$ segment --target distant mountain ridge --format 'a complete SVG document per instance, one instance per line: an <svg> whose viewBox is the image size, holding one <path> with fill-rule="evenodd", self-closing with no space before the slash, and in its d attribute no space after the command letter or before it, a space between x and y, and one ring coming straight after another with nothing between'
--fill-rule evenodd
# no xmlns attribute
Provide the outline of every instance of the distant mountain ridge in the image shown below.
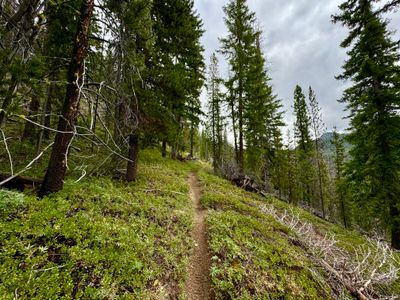
<svg viewBox="0 0 400 300"><path fill-rule="evenodd" d="M333 140L333 132L325 132L319 139L323 155L327 158L333 158L334 152L334 145L332 144ZM351 147L351 145L346 139L347 135L343 133L339 133L339 136L344 139L344 144L345 152L348 153Z"/></svg>

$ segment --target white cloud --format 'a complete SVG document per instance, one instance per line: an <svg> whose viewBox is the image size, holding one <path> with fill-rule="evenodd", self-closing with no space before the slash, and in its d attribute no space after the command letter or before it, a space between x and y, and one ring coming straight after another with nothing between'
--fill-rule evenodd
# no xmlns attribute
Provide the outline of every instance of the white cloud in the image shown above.
<svg viewBox="0 0 400 300"><path fill-rule="evenodd" d="M263 46L265 55L267 59L269 72L275 91L284 104L285 116L286 123L291 127L293 121L291 108L294 86L299 83L306 92L310 84L315 91L321 106L326 127L330 130L334 125L340 130L344 130L349 122L343 119L346 115L343 104L338 103L346 84L337 80L333 77L341 72L341 67L346 57L346 51L338 45L347 34L347 30L339 25L331 23L330 17L338 11L338 5L344 1L340 0L248 0L248 4L251 10L255 11L263 33ZM205 32L203 39L207 63L212 52L220 48L218 38L226 36L226 30L223 19L224 15L222 8L229 0L195 0L195 7L203 20ZM391 21L390 29L400 28L400 14L393 14L388 16ZM227 65L221 56L221 75L227 76ZM201 98L205 102L205 94ZM398 39L399 34L395 34Z"/></svg>

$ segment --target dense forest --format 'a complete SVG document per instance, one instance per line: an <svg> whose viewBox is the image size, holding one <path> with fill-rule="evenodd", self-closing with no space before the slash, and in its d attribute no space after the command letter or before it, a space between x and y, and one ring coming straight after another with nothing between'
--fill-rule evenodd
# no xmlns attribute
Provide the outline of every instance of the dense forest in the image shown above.
<svg viewBox="0 0 400 300"><path fill-rule="evenodd" d="M318 97L312 87L293 86L294 132L284 132L283 104L273 89L266 65L267 54L262 49L263 33L258 27L255 13L250 10L246 0L231 0L224 8L227 36L220 36L220 46L206 63L202 43L203 27L192 0L132 0L128 1L106 0L1 0L0 13L0 119L1 137L0 146L1 186L15 188L39 184L38 197L42 198L63 188L64 180L69 176L82 180L90 176L104 176L135 181L138 173L138 157L140 149L157 148L163 158L168 155L177 160L200 159L211 162L215 172L247 189L275 196L294 205L303 207L324 219L391 241L392 248L400 249L400 46L388 29L387 13L399 8L399 1L349 0L340 5L338 14L332 16L332 22L348 29L348 35L340 46L347 49L348 57L336 79L351 82L339 101L345 103L350 125L346 133L326 132ZM229 70L229 78L220 76L218 57L225 57ZM201 90L206 88L208 103L202 106L200 99Z"/></svg>

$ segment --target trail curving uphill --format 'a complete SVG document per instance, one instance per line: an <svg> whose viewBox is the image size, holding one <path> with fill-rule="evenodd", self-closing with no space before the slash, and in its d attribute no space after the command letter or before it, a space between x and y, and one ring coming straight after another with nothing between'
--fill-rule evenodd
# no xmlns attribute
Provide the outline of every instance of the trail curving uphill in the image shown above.
<svg viewBox="0 0 400 300"><path fill-rule="evenodd" d="M209 274L209 271L211 263L211 256L208 247L206 231L206 225L205 220L207 212L206 210L201 208L200 201L200 186L196 175L192 173L189 178L190 192L192 202L195 209L194 224L192 235L194 242L194 248L190 258L189 273L185 286L186 293L189 300L207 300L212 299L211 282Z"/></svg>

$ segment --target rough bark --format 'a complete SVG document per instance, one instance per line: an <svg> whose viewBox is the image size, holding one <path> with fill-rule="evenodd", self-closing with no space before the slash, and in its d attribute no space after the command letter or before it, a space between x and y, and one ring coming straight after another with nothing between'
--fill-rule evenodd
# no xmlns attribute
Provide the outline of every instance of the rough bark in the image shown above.
<svg viewBox="0 0 400 300"><path fill-rule="evenodd" d="M94 6L94 0L84 0L81 7L79 23L74 41L74 48L72 58L68 72L68 83L62 114L59 120L58 128L51 156L45 177L38 196L42 197L48 194L61 190L63 186L63 182L67 167L67 158L69 145L73 137L73 132L79 108L80 93L79 86L81 86L83 81L84 62L88 49L88 34Z"/></svg>
<svg viewBox="0 0 400 300"><path fill-rule="evenodd" d="M137 177L138 154L139 152L139 139L137 134L135 133L134 133L129 136L129 152L128 156L129 160L128 162L126 176L126 180L129 182L135 181Z"/></svg>

